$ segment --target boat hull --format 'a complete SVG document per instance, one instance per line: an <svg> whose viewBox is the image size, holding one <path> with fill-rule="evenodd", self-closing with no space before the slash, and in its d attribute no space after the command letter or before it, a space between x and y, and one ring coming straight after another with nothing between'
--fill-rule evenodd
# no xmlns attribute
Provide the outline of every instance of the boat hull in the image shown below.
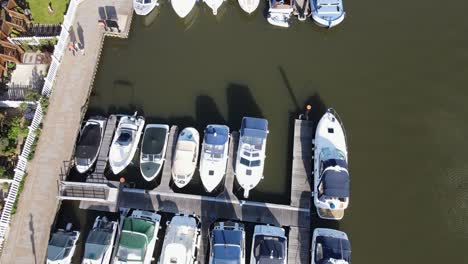
<svg viewBox="0 0 468 264"><path fill-rule="evenodd" d="M260 2L259 0L238 0L238 2L242 10L249 14L253 13L258 7Z"/></svg>
<svg viewBox="0 0 468 264"><path fill-rule="evenodd" d="M171 0L171 4L176 14L181 18L185 18L191 11L194 7L196 2L196 0Z"/></svg>
<svg viewBox="0 0 468 264"><path fill-rule="evenodd" d="M136 1L133 1L133 6L134 10L137 15L145 16L149 14L156 6L159 6L159 3L155 0L153 0L153 2L146 4L137 3Z"/></svg>
<svg viewBox="0 0 468 264"><path fill-rule="evenodd" d="M84 157L80 157L80 154L76 153L80 148L79 144L75 151L75 159L74 157L75 164L75 168L78 172L82 174L87 172L95 163L99 154L102 143L104 132L107 121L107 119L103 117L94 117L89 119L88 119L80 133L80 140L81 142L81 137L87 126L92 125L99 125L100 129L99 139L99 143L98 147L94 150L92 154L92 158Z"/></svg>
<svg viewBox="0 0 468 264"><path fill-rule="evenodd" d="M344 232L337 230L325 228L316 228L313 233L312 241L311 254L311 263L316 263L317 255L316 257L317 241L317 237L321 236L324 237L330 237L348 240L348 236Z"/></svg>
<svg viewBox="0 0 468 264"><path fill-rule="evenodd" d="M199 135L198 131L194 128L189 127L182 130L178 138L173 162L172 167L172 179L175 185L179 188L183 188L191 181L195 171L198 160L199 148ZM187 147L191 149L181 149Z"/></svg>
<svg viewBox="0 0 468 264"><path fill-rule="evenodd" d="M155 179L159 174L164 163L168 140L169 130L169 126L162 124L148 124L145 129L141 146L140 159L140 171L144 179L149 182Z"/></svg>
<svg viewBox="0 0 468 264"><path fill-rule="evenodd" d="M118 224L114 221L111 221L112 227L112 233L110 241L109 239L109 244L107 249L105 253L103 254L101 258L97 259L86 258L86 248L85 251L85 255L83 259L82 264L99 264L110 263L112 255L112 252L114 244L115 236L117 229ZM92 229L99 228L103 223L107 223L107 220L103 219L106 217L102 217L98 216L95 221Z"/></svg>
<svg viewBox="0 0 468 264"><path fill-rule="evenodd" d="M213 15L217 15L218 11L218 10L221 6L224 1L225 0L204 0L205 3L212 9L213 13Z"/></svg>

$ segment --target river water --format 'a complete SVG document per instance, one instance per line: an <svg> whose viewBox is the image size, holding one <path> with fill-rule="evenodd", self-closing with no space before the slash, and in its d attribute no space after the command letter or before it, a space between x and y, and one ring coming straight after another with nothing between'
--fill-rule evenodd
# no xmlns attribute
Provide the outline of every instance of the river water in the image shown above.
<svg viewBox="0 0 468 264"><path fill-rule="evenodd" d="M206 6L199 3L190 18L182 20L177 17L168 3L163 2L159 11L147 17L134 17L129 40L110 38L106 40L87 115L99 113L133 113L136 109L147 118L147 122L164 122L181 126L194 126L201 131L208 123L225 123L236 131L244 114L268 118L270 132L268 140L265 179L252 194L254 199L288 203L290 177L292 126L293 118L307 103L311 103L313 118L317 120L327 107L333 107L339 112L347 130L351 178L351 205L340 223L317 221L313 226L331 226L346 231L351 238L354 263L466 263L468 259L464 251L468 242L468 121L468 22L466 18L468 2L456 1L449 4L449 16L439 16L443 5L434 1L379 2L364 0L344 2L348 15L343 24L332 30L320 29L311 22L295 22L290 29L275 28L267 23L261 11L250 17L244 14L233 0L224 4L216 18Z"/></svg>

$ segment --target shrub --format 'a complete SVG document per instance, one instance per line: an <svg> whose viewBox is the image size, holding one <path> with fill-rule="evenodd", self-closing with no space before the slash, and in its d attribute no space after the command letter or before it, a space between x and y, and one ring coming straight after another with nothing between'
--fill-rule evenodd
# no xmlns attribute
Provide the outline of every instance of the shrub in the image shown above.
<svg viewBox="0 0 468 264"><path fill-rule="evenodd" d="M24 98L26 101L34 101L34 102L38 100L40 100L41 96L37 91L32 90L28 91L25 95Z"/></svg>

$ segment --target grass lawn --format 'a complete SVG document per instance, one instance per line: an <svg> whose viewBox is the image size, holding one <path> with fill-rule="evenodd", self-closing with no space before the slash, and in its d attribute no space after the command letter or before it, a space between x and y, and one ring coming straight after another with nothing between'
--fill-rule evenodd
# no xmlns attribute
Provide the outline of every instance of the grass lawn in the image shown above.
<svg viewBox="0 0 468 264"><path fill-rule="evenodd" d="M58 24L63 22L63 17L67 6L70 0L28 0L29 5L33 20L33 23L44 24ZM51 1L54 12L50 13L48 9L49 2Z"/></svg>

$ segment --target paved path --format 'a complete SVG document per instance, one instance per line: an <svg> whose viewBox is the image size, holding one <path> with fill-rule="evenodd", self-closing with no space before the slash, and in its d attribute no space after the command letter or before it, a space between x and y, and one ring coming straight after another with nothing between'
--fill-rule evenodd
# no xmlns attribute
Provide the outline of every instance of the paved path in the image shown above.
<svg viewBox="0 0 468 264"><path fill-rule="evenodd" d="M54 87L47 116L45 120L34 160L28 164L28 174L23 192L19 202L18 210L12 221L10 230L1 259L1 263L8 264L12 263L19 264L44 263L50 231L58 205L57 197L57 182L63 161L71 157L76 136L80 126L82 107L86 102L101 42L102 32L97 28L98 14L97 6L112 5L120 5L116 8L118 13L124 11L131 12L131 1L93 0L85 0L78 8L73 31L77 28L77 21L81 26L84 33L85 56L78 52L75 57L67 50L63 58Z"/></svg>

